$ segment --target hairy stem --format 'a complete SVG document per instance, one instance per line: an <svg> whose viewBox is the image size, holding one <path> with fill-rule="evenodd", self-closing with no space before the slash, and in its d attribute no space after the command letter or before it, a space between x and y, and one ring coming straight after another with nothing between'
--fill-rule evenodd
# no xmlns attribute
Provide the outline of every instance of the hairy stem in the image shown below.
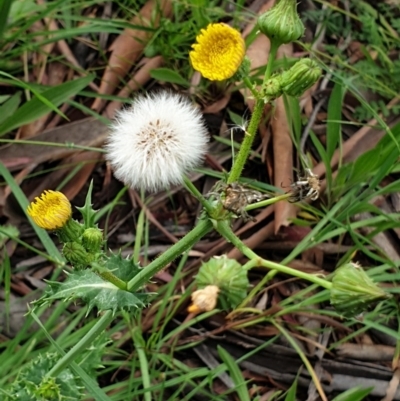
<svg viewBox="0 0 400 401"><path fill-rule="evenodd" d="M232 231L227 221L218 221L216 225L217 231L236 247L241 252L251 260L245 265L246 269L249 269L253 267L264 267L275 270L281 273L300 278L316 284L324 288L329 289L332 287L332 283L329 281L316 276L270 261L261 258L241 241Z"/></svg>
<svg viewBox="0 0 400 401"><path fill-rule="evenodd" d="M133 291L139 289L142 285L146 283L158 272L184 252L188 250L213 228L212 222L208 219L200 220L196 226L178 242L173 245L160 256L140 271L133 279L129 281L127 287L128 291Z"/></svg>
<svg viewBox="0 0 400 401"><path fill-rule="evenodd" d="M189 192L191 192L193 196L197 198L197 199L202 205L209 215L213 212L213 207L199 191L196 187L189 179L187 176L184 176L184 183Z"/></svg>
<svg viewBox="0 0 400 401"><path fill-rule="evenodd" d="M227 183L232 183L238 181L242 173L245 164L248 158L255 137L257 132L264 108L264 101L257 98L249 124L249 125L239 151L237 155L228 178ZM272 73L272 69L273 65L279 45L274 42L271 42L270 52L266 69L263 84L269 79Z"/></svg>

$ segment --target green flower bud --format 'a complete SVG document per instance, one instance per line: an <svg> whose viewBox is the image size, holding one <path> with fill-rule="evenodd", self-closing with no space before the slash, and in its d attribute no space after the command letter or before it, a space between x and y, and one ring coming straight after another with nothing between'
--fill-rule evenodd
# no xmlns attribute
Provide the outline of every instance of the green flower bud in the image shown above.
<svg viewBox="0 0 400 401"><path fill-rule="evenodd" d="M275 41L279 44L284 44L292 42L299 39L304 33L305 28L297 12L296 5L296 0L278 0L275 6L258 18L258 26L261 32L269 38L271 42Z"/></svg>
<svg viewBox="0 0 400 401"><path fill-rule="evenodd" d="M71 218L65 223L65 225L57 230L57 234L61 242L65 243L67 242L74 241L78 240L80 236L81 236L84 229L84 226L75 220Z"/></svg>
<svg viewBox="0 0 400 401"><path fill-rule="evenodd" d="M349 263L342 266L335 271L332 281L331 296L331 303L339 313L340 313L344 316L353 316L365 311L368 305L372 302L391 297L391 294L386 293L383 289L377 286L360 266L354 263Z"/></svg>
<svg viewBox="0 0 400 401"><path fill-rule="evenodd" d="M81 268L85 267L90 264L93 258L93 255L90 255L82 245L77 242L68 242L64 244L63 250L63 254L68 261L76 268Z"/></svg>
<svg viewBox="0 0 400 401"><path fill-rule="evenodd" d="M207 262L202 264L196 277L196 283L198 288L201 289L211 285L216 286L220 289L218 299L223 309L227 310L228 309L234 308L242 302L247 295L247 291L249 284L247 273L237 261L233 259L228 259L226 255L218 257L214 257Z"/></svg>
<svg viewBox="0 0 400 401"><path fill-rule="evenodd" d="M92 228L88 228L83 232L82 237L82 243L84 247L87 251L91 253L95 253L100 252L103 244L103 234L101 230L97 228L91 227Z"/></svg>
<svg viewBox="0 0 400 401"><path fill-rule="evenodd" d="M300 96L316 82L320 77L322 73L321 69L316 62L308 58L300 60L292 66L289 70L282 73L280 78L282 91L286 94L291 96L296 97Z"/></svg>
<svg viewBox="0 0 400 401"><path fill-rule="evenodd" d="M267 80L264 84L261 91L261 96L263 99L265 103L267 103L281 96L282 94L282 90L281 85L280 78L278 75Z"/></svg>

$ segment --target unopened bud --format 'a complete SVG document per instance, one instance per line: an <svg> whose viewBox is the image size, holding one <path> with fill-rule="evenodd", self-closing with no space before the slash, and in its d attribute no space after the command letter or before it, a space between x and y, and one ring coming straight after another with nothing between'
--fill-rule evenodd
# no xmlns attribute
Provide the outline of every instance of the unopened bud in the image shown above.
<svg viewBox="0 0 400 401"><path fill-rule="evenodd" d="M247 274L247 271L243 269L242 265L233 259L230 259L225 255L218 257L214 257L200 267L199 272L196 277L196 283L198 288L203 288L211 285L219 287L220 292L218 298L223 309L227 310L228 309L234 308L238 305L245 299L249 285Z"/></svg>
<svg viewBox="0 0 400 401"><path fill-rule="evenodd" d="M305 28L297 12L296 5L296 0L278 0L275 6L258 18L258 26L261 32L269 38L271 42L275 41L279 44L284 44L292 42L299 39L304 33Z"/></svg>
<svg viewBox="0 0 400 401"><path fill-rule="evenodd" d="M391 297L391 294L387 293L371 280L371 279L363 269L358 265L354 263L347 263L336 270L332 279L331 298L331 303L339 313L340 313L344 316L353 316L365 311L368 305L372 302Z"/></svg>
<svg viewBox="0 0 400 401"><path fill-rule="evenodd" d="M193 292L191 296L192 304L188 308L188 312L192 313L207 312L215 309L217 303L218 295L220 289L215 285L208 285L208 286Z"/></svg>
<svg viewBox="0 0 400 401"><path fill-rule="evenodd" d="M278 76L274 76L266 81L262 86L261 95L261 96L266 104L267 103L281 96L282 95L282 91L280 77Z"/></svg>
<svg viewBox="0 0 400 401"><path fill-rule="evenodd" d="M280 78L281 85L282 91L286 94L290 96L296 97L300 96L316 82L320 77L322 73L321 69L316 62L308 58L300 60L293 65L288 71L283 72Z"/></svg>
<svg viewBox="0 0 400 401"><path fill-rule="evenodd" d="M91 256L82 245L77 242L68 242L64 244L62 252L66 259L70 262L72 266L78 268L82 268L88 265L91 261Z"/></svg>
<svg viewBox="0 0 400 401"><path fill-rule="evenodd" d="M82 224L71 218L66 222L64 226L57 230L57 234L61 242L65 243L67 242L74 241L78 240L81 235L82 235L83 229L84 229Z"/></svg>
<svg viewBox="0 0 400 401"><path fill-rule="evenodd" d="M95 253L100 252L103 244L103 234L101 230L97 228L91 227L85 230L82 235L82 243L84 247L88 252Z"/></svg>

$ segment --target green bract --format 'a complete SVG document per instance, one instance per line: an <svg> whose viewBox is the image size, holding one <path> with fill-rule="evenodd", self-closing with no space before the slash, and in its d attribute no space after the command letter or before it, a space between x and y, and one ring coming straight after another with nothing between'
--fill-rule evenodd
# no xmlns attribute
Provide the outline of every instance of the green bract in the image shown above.
<svg viewBox="0 0 400 401"><path fill-rule="evenodd" d="M241 267L243 266L234 259L230 259L225 255L218 257L214 257L207 262L203 263L196 277L196 282L199 289L203 288L209 285L214 285L220 288L218 299L223 309L227 309L234 308L240 304L246 297L249 284L246 270Z"/></svg>
<svg viewBox="0 0 400 401"><path fill-rule="evenodd" d="M73 267L78 268L83 268L89 265L92 260L89 254L86 250L80 243L76 242L66 242L63 247L62 252L66 259L70 262Z"/></svg>
<svg viewBox="0 0 400 401"><path fill-rule="evenodd" d="M261 96L265 103L267 103L273 100L274 100L282 95L282 90L281 85L280 76L274 76L272 77L266 81L262 87Z"/></svg>
<svg viewBox="0 0 400 401"><path fill-rule="evenodd" d="M271 42L275 41L279 44L284 44L292 42L299 39L304 33L305 28L300 18L297 13L296 6L296 0L279 0L270 10L263 14L258 19L258 26L261 32L269 38Z"/></svg>
<svg viewBox="0 0 400 401"><path fill-rule="evenodd" d="M96 253L100 251L102 247L103 243L103 234L101 230L95 227L90 227L85 230L82 235L82 243L86 250L92 253Z"/></svg>
<svg viewBox="0 0 400 401"><path fill-rule="evenodd" d="M372 302L391 297L391 295L387 293L381 288L376 285L362 268L356 264L352 263L349 263L342 266L335 271L332 281L331 296L331 304L336 308L338 312L344 316L353 316L365 311L368 305Z"/></svg>
<svg viewBox="0 0 400 401"><path fill-rule="evenodd" d="M283 72L280 78L281 88L284 93L290 96L296 97L300 96L316 82L320 77L322 73L321 69L316 62L308 58L304 59L301 59L297 62L287 71Z"/></svg>

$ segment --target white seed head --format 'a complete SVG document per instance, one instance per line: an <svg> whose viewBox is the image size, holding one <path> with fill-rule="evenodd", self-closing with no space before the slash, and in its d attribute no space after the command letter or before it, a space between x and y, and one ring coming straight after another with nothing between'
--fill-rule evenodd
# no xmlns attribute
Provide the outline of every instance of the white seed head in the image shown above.
<svg viewBox="0 0 400 401"><path fill-rule="evenodd" d="M118 113L117 119L111 127L111 132L105 147L107 152L106 157L113 168L115 176L127 185L133 188L156 191L181 182L183 175L197 166L203 159L207 149L208 135L200 112L186 97L166 91L157 93L137 96L130 107Z"/></svg>

